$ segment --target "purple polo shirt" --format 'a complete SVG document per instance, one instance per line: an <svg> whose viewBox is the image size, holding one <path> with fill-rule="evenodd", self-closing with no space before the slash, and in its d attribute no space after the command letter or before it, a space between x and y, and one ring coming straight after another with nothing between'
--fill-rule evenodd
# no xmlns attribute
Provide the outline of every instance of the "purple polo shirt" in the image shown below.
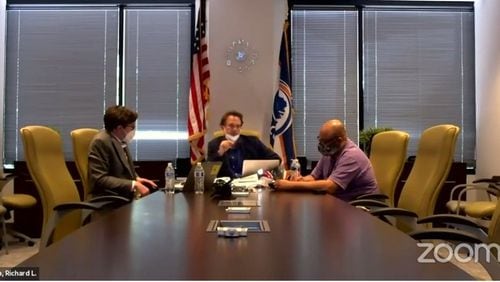
<svg viewBox="0 0 500 282"><path fill-rule="evenodd" d="M347 143L341 153L335 158L328 156L324 156L321 158L311 174L316 180L329 179L336 183L339 187L333 195L345 201L350 201L360 195L374 193L378 191L374 172L371 164L368 158L362 150L348 138Z"/></svg>

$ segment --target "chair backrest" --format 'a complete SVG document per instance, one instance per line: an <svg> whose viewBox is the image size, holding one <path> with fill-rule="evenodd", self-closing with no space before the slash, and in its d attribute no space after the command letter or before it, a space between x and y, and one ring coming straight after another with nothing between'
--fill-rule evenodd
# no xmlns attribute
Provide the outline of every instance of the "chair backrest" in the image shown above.
<svg viewBox="0 0 500 282"><path fill-rule="evenodd" d="M83 190L84 200L88 200L91 196L92 192L89 185L88 176L88 160L89 150L90 144L94 137L99 131L98 129L88 128L82 128L71 131L71 137L72 141L73 149L74 160L82 182Z"/></svg>
<svg viewBox="0 0 500 282"><path fill-rule="evenodd" d="M245 129L241 129L240 132L241 135L254 136L260 139L260 134L258 131ZM218 130L213 133L213 137L219 137L224 135L224 131L222 130Z"/></svg>
<svg viewBox="0 0 500 282"><path fill-rule="evenodd" d="M45 233L48 220L52 215L53 207L59 204L69 202L79 202L80 198L75 184L67 168L62 147L62 141L59 133L52 129L44 126L27 126L20 129L23 142L25 159L28 169L40 195L43 212L43 220L42 237ZM53 236L54 242L61 238L72 231L80 227L81 215L79 212L74 212L60 220Z"/></svg>
<svg viewBox="0 0 500 282"><path fill-rule="evenodd" d="M450 170L453 160L455 149L456 140L459 132L459 127L452 125L437 125L424 130L420 139L415 160L409 176L402 190L397 206L415 212L419 218L432 215L441 189Z"/></svg>
<svg viewBox="0 0 500 282"><path fill-rule="evenodd" d="M381 192L389 197L389 202L390 206L394 206L394 196L397 184L405 163L409 138L409 134L402 131L386 131L378 133L374 136L371 143L370 160L373 167L378 187Z"/></svg>

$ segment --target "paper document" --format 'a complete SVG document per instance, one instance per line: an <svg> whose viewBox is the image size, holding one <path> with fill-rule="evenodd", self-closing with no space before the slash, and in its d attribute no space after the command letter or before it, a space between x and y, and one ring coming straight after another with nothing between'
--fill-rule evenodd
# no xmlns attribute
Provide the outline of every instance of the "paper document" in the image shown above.
<svg viewBox="0 0 500 282"><path fill-rule="evenodd" d="M259 180L257 174L253 174L242 178L234 179L232 183L233 183L234 186L245 187L247 188L254 187L259 184Z"/></svg>

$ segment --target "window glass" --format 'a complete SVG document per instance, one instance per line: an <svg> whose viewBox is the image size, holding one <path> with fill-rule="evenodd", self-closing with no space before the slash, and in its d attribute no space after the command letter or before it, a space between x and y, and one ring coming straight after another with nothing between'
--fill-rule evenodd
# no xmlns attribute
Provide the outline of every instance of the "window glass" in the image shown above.
<svg viewBox="0 0 500 282"><path fill-rule="evenodd" d="M350 138L356 143L358 139L359 100L358 87L358 21L357 12L352 10L336 11L292 10L292 90L294 97L294 131L298 156L305 156L311 160L317 160L321 157L317 149L317 138L320 126L327 120L335 118L342 120L345 124Z"/></svg>
<svg viewBox="0 0 500 282"><path fill-rule="evenodd" d="M363 52L364 72L363 76L364 88L364 127L390 127L408 132L411 136L407 155L415 155L422 131L431 126L439 124L456 124L461 130L456 146L455 161L472 162L475 158L474 152L475 144L475 109L473 12L455 11L401 10L393 9L389 11L381 10L368 10L363 12Z"/></svg>
<svg viewBox="0 0 500 282"><path fill-rule="evenodd" d="M13 8L7 11L6 85L5 106L5 164L11 164L16 160L24 160L19 129L28 125L42 125L51 127L58 131L63 139L65 155L67 159L73 159L70 135L71 130L82 127L101 128L104 109L108 106L116 103L117 40L118 36L118 8L89 8L74 9L54 8L19 9Z"/></svg>

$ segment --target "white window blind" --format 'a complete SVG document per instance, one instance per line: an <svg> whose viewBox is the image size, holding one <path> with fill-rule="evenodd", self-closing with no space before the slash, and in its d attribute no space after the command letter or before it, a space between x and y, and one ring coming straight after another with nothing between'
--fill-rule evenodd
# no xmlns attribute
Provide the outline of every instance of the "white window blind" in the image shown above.
<svg viewBox="0 0 500 282"><path fill-rule="evenodd" d="M136 160L171 160L176 158L189 156L189 149L187 127L189 82L191 50L191 8L187 7L171 7L150 9L144 8L125 8L125 40L124 99L126 106L137 111L139 115L136 138L131 147L131 152Z"/></svg>
<svg viewBox="0 0 500 282"><path fill-rule="evenodd" d="M191 40L191 11L188 5L170 7L124 8L124 23L123 34L119 34L120 26L120 13L117 7L58 6L48 8L41 6L31 8L24 6L8 10L5 140L5 163L10 164L17 160L24 160L19 129L26 125L36 124L49 126L58 130L63 139L66 160L73 160L70 130L82 127L102 128L104 109L121 101L128 107L139 112L136 139L130 147L135 160L167 160L190 156L187 140L187 118ZM119 41L123 41L123 60L122 69L118 70L118 51ZM123 74L122 92L118 93L117 80L118 74Z"/></svg>
<svg viewBox="0 0 500 282"><path fill-rule="evenodd" d="M299 156L305 156L310 160L317 160L321 157L317 149L317 138L320 126L327 120L335 118L342 120L346 126L349 136L354 142L358 141L359 98L358 85L358 22L357 12L352 10L335 10L331 11L313 10L292 10L292 87L295 108L294 125L297 152Z"/></svg>
<svg viewBox="0 0 500 282"><path fill-rule="evenodd" d="M461 130L456 148L455 160L471 162L475 159L474 151L475 145L475 102L474 69L474 34L473 12L456 11L408 10L380 10L375 9L363 11L363 29L364 95L363 99L364 109L364 127L389 127L409 132L411 137L407 155L415 155L422 131L431 126L443 123L450 123L459 126Z"/></svg>
<svg viewBox="0 0 500 282"><path fill-rule="evenodd" d="M116 103L117 40L118 36L118 9L113 7L87 8L25 8L11 8L7 12L6 94L5 99L5 163L12 163L16 160L24 160L22 141L19 134L19 129L27 125L45 125L55 129L62 135L66 159L72 159L72 147L70 139L70 131L76 128L85 127L101 128L104 109L108 106Z"/></svg>

